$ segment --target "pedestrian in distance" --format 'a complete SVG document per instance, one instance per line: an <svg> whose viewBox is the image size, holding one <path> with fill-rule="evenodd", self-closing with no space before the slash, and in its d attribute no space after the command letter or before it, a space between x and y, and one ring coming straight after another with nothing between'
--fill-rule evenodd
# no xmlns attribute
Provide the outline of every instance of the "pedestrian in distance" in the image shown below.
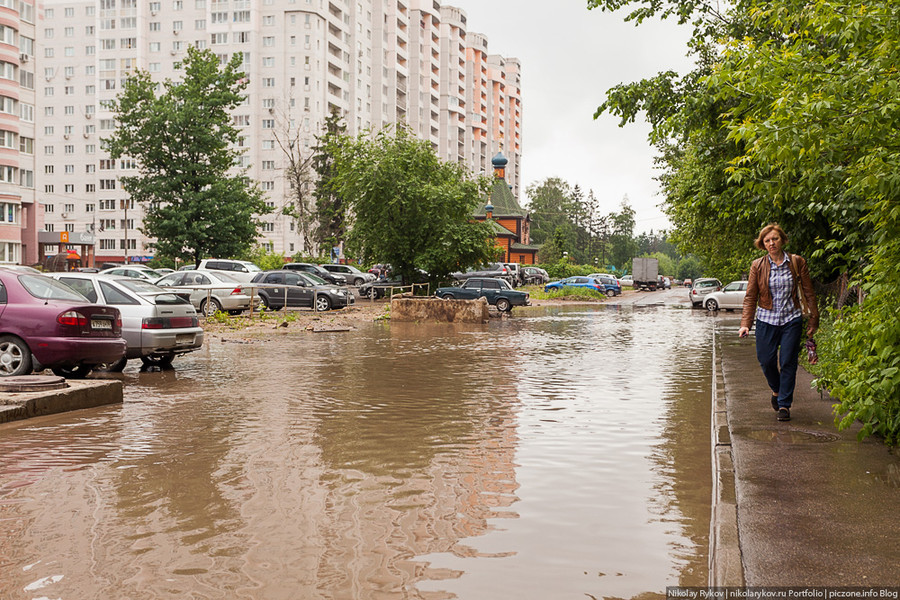
<svg viewBox="0 0 900 600"><path fill-rule="evenodd" d="M806 261L799 255L787 253L784 248L788 241L787 235L778 224L772 223L763 228L755 241L755 247L766 251L766 255L752 261L745 298L743 302L741 324L738 333L741 338L748 336L755 319L757 357L771 392L771 406L775 410L778 421L789 421L796 378L803 325L806 318L806 334L810 341L818 328L819 316L815 294Z"/></svg>

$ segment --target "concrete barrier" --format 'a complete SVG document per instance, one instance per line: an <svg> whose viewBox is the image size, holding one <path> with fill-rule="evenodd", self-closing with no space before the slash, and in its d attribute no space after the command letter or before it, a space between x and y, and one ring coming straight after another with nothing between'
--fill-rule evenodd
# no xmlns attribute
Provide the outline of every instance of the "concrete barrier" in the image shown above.
<svg viewBox="0 0 900 600"><path fill-rule="evenodd" d="M33 417L123 402L123 383L118 380L67 380L68 387L64 389L56 389L38 392L0 392L0 423L8 422Z"/></svg>
<svg viewBox="0 0 900 600"><path fill-rule="evenodd" d="M487 323L489 319L489 306L486 299L468 300L441 299L433 297L423 297L401 296L391 298L391 320L405 322L423 322Z"/></svg>

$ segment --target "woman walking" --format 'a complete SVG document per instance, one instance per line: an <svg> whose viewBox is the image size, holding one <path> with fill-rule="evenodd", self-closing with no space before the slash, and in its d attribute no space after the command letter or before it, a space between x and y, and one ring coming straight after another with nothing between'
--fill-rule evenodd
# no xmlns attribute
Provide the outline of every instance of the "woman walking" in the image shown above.
<svg viewBox="0 0 900 600"><path fill-rule="evenodd" d="M780 226L772 223L761 230L755 242L757 248L764 250L768 253L751 264L746 296L743 303L739 337L747 337L755 319L757 357L772 394L771 403L779 421L789 421L797 370L804 314L808 317L806 335L811 338L818 328L819 318L815 294L806 261L798 255L792 255L782 250L789 239Z"/></svg>

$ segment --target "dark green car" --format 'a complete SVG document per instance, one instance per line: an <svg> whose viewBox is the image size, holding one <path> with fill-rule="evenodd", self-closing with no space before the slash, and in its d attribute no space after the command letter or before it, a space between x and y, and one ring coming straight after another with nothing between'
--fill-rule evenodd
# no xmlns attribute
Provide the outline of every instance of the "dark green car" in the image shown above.
<svg viewBox="0 0 900 600"><path fill-rule="evenodd" d="M529 303L529 293L514 290L506 280L497 278L469 278L457 287L443 287L436 290L435 295L440 298L451 299L477 299L484 296L490 305L494 305L500 312L507 312L514 306L523 306Z"/></svg>

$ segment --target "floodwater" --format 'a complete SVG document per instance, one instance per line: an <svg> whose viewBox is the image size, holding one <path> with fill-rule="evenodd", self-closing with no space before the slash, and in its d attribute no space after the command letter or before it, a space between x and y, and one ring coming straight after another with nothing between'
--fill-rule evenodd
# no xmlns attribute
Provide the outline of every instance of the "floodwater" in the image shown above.
<svg viewBox="0 0 900 600"><path fill-rule="evenodd" d="M203 350L177 360L173 371L141 373L131 365L122 376L127 390L124 404L0 426L0 599L23 599L485 599L650 598L663 596L667 585L706 585L711 492L710 439L711 322L683 310L601 306L516 310L512 317L485 325L367 324L355 331L233 342L211 339Z"/></svg>

